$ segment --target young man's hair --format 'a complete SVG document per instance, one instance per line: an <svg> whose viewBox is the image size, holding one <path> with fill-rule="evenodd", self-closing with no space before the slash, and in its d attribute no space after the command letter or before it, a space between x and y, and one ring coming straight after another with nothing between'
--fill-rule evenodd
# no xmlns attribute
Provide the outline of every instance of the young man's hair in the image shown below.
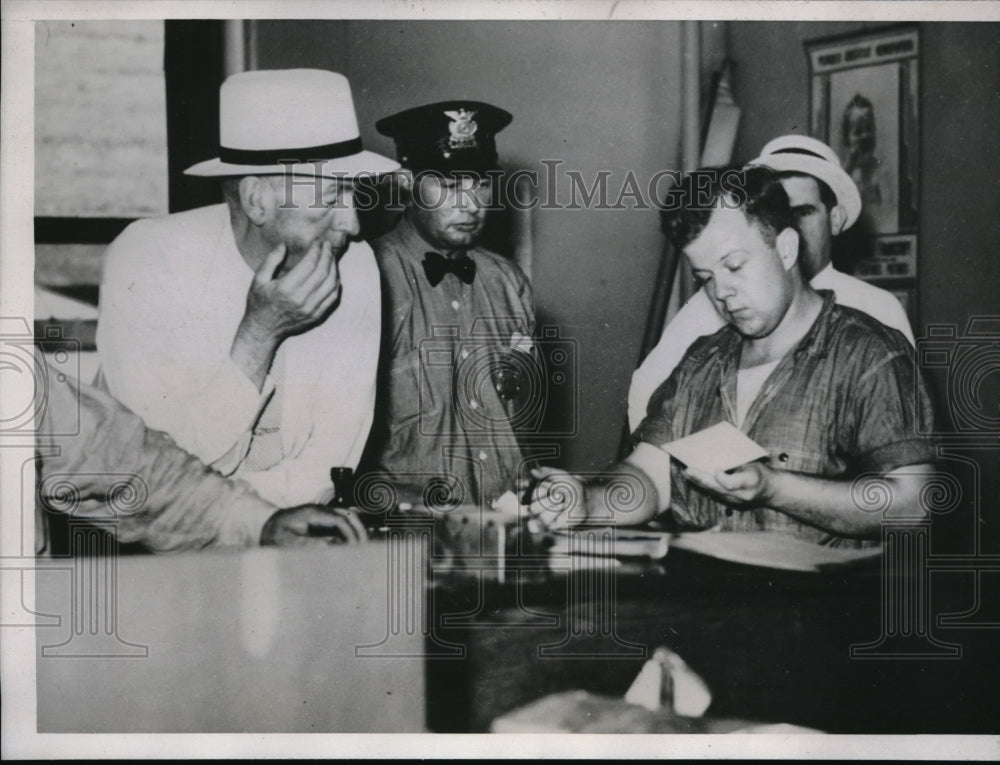
<svg viewBox="0 0 1000 765"><path fill-rule="evenodd" d="M748 220L756 225L767 242L772 245L778 233L787 228L794 228L795 220L787 195L776 172L764 166L728 167L706 168L689 173L666 195L661 214L662 229L668 240L677 250L682 250L701 235L717 208L741 209Z"/></svg>

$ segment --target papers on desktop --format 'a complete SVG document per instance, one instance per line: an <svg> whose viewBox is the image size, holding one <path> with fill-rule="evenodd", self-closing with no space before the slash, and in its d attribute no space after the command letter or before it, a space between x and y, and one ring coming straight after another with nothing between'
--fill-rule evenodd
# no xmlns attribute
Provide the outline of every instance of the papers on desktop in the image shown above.
<svg viewBox="0 0 1000 765"><path fill-rule="evenodd" d="M682 463L711 475L736 468L744 464L769 456L766 450L730 423L721 422L710 427L680 439L664 444L660 448Z"/></svg>
<svg viewBox="0 0 1000 765"><path fill-rule="evenodd" d="M677 549L692 552L735 563L794 571L821 571L827 568L868 562L877 559L881 553L881 547L856 548L827 546L796 538L787 533L778 531L708 531L684 532L671 537L671 546Z"/></svg>
<svg viewBox="0 0 1000 765"><path fill-rule="evenodd" d="M638 557L659 560L666 556L668 551L670 534L665 532L647 531L631 528L609 530L608 528L596 529L569 529L552 531L553 545L549 550L549 555L573 555L607 557Z"/></svg>

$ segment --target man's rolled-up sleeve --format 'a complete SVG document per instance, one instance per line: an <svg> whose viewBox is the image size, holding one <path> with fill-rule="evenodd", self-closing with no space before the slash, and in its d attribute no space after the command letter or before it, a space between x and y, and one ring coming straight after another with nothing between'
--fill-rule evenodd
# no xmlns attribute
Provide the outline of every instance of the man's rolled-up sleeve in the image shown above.
<svg viewBox="0 0 1000 765"><path fill-rule="evenodd" d="M649 398L646 416L635 430L631 437L633 448L640 442L645 442L657 447L660 447L676 438L673 434L673 413L674 399L677 389L677 374L672 375L658 387Z"/></svg>
<svg viewBox="0 0 1000 765"><path fill-rule="evenodd" d="M911 350L902 349L871 361L856 383L853 399L856 442L854 446L859 468L866 472L886 472L902 466L935 462L936 457L936 443L928 434L933 432L933 409L928 388L915 366Z"/></svg>

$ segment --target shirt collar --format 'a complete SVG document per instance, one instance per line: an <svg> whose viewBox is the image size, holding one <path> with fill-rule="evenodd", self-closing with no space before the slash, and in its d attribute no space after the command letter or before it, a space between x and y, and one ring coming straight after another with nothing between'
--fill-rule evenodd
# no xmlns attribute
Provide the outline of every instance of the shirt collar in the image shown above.
<svg viewBox="0 0 1000 765"><path fill-rule="evenodd" d="M823 282L831 276L833 271L834 271L832 263L828 263L826 266L816 273L810 283L817 290L823 287Z"/></svg>
<svg viewBox="0 0 1000 765"><path fill-rule="evenodd" d="M836 304L835 293L825 289L816 291L824 300L819 314L807 333L799 342L793 351L795 355L806 353L821 357L826 355L832 339L831 314ZM714 343L705 352L706 357L715 354L722 354L724 358L737 358L743 338L733 326L727 323L723 330L724 336L718 343Z"/></svg>
<svg viewBox="0 0 1000 765"><path fill-rule="evenodd" d="M796 347L794 354L807 353L820 357L826 356L832 339L831 315L836 303L834 291L824 289L816 291L823 299L823 304L820 312L809 331Z"/></svg>

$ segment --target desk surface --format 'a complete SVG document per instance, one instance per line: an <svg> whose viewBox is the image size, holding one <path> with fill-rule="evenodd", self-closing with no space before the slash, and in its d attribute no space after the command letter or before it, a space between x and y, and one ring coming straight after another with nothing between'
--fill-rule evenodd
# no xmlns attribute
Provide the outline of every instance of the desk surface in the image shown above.
<svg viewBox="0 0 1000 765"><path fill-rule="evenodd" d="M37 627L38 732L319 732L422 731L425 724L423 638L418 630L397 630L389 656L377 650L387 640L386 551L384 545L322 549L256 549L243 552L52 560L36 576L36 610L60 617L58 626Z"/></svg>
<svg viewBox="0 0 1000 765"><path fill-rule="evenodd" d="M493 718L549 694L578 689L609 696L622 696L651 652L661 644L678 653L706 681L714 696L709 715L797 725L838 733L996 733L1000 724L995 712L1000 696L995 680L1000 674L1000 629L936 628L937 615L967 611L975 596L972 573L940 573L928 579L928 633L903 635L885 620L883 574L879 562L820 573L788 572L725 562L673 549L659 568L629 573L616 568L612 592L591 573L534 583L442 588L436 611L471 615L442 625L437 637L467 644L469 658L463 665L435 665L428 676L428 710L431 729L486 731ZM916 591L906 577L891 580L895 598ZM584 588L596 597L579 597Z"/></svg>
<svg viewBox="0 0 1000 765"><path fill-rule="evenodd" d="M38 720L40 732L325 732L486 731L493 718L549 694L574 689L620 697L656 646L666 645L681 655L714 692L711 715L796 724L834 732L879 733L932 732L996 733L1000 629L938 629L935 616L969 609L974 598L972 572L940 572L929 578L934 639L961 646L957 659L852 659L850 647L878 641L884 632L883 579L878 564L818 573L778 571L723 562L674 549L661 564L585 567L552 575L509 571L504 582L470 571L428 575L422 554L381 542L358 548L268 550L52 561L36 580L37 612L59 616L59 625L38 628Z"/></svg>

